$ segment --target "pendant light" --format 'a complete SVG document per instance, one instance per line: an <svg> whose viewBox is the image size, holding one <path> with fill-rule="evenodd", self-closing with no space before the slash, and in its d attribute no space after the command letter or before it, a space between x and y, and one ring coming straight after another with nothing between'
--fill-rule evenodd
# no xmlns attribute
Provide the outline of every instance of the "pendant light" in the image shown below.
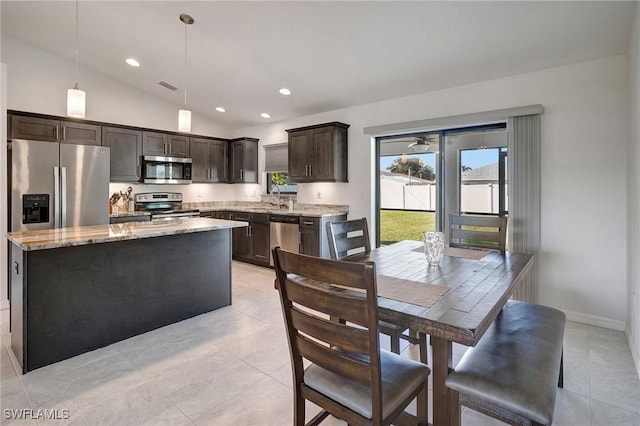
<svg viewBox="0 0 640 426"><path fill-rule="evenodd" d="M67 91L67 115L71 117L80 118L84 118L85 116L86 95L84 91L80 90L78 84L78 55L79 47L78 24L78 0L76 0L76 16L75 27L76 31L75 60L75 86Z"/></svg>
<svg viewBox="0 0 640 426"><path fill-rule="evenodd" d="M182 132L191 132L191 111L187 109L187 26L194 23L194 19L190 15L186 14L181 14L179 18L181 22L185 23L185 31L184 66L184 109L179 109L178 122L178 130Z"/></svg>

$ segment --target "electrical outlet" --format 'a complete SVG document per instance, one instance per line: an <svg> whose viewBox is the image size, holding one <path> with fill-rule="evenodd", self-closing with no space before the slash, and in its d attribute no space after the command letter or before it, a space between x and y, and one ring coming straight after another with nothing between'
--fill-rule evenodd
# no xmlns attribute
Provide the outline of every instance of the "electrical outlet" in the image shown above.
<svg viewBox="0 0 640 426"><path fill-rule="evenodd" d="M203 195L201 190L198 190L197 192L197 196L198 198L202 198Z"/></svg>
<svg viewBox="0 0 640 426"><path fill-rule="evenodd" d="M318 200L322 199L321 191L317 191L317 199L320 199Z"/></svg>

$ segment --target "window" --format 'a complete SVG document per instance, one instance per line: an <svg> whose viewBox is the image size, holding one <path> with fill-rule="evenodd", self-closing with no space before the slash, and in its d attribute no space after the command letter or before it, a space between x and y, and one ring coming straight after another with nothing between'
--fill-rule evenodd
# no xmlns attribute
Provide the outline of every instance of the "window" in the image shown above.
<svg viewBox="0 0 640 426"><path fill-rule="evenodd" d="M267 193L293 194L297 194L297 184L290 182L287 172L267 172Z"/></svg>

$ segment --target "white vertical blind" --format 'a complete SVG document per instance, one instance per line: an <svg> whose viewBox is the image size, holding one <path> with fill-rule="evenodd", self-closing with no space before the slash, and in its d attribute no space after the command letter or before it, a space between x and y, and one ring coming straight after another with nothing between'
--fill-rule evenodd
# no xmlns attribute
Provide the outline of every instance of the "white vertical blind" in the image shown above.
<svg viewBox="0 0 640 426"><path fill-rule="evenodd" d="M540 245L541 178L540 174L541 162L541 118L540 114L509 117L507 121L508 141L508 183L509 187L508 216L508 249L512 251L534 254L535 258L533 267L523 281L514 291L513 299L535 303L537 298L538 278L538 256Z"/></svg>
<svg viewBox="0 0 640 426"><path fill-rule="evenodd" d="M282 143L280 144L273 144L264 146L265 154L265 172L284 172L288 171L288 143Z"/></svg>

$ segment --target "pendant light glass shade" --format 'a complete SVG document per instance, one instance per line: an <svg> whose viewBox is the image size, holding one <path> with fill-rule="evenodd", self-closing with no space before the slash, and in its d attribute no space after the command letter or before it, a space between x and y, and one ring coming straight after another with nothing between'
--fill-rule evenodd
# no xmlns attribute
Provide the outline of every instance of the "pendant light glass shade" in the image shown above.
<svg viewBox="0 0 640 426"><path fill-rule="evenodd" d="M191 130L191 110L181 109L179 110L178 123L178 130L182 132L190 132Z"/></svg>
<svg viewBox="0 0 640 426"><path fill-rule="evenodd" d="M86 96L85 91L78 89L77 83L73 89L68 89L67 98L67 115L71 117L80 118L85 118L85 102Z"/></svg>

